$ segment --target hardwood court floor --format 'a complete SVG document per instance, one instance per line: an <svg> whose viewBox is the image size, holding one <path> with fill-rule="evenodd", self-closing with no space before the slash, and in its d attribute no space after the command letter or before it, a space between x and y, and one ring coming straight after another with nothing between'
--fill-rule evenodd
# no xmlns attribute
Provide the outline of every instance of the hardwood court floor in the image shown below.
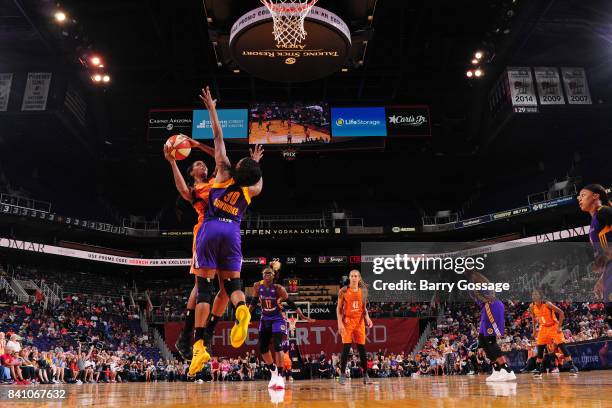
<svg viewBox="0 0 612 408"><path fill-rule="evenodd" d="M573 407L593 407L612 408L612 370L580 373L578 377L570 377L565 373L558 375L546 375L540 380L533 380L530 375L519 375L516 383L485 384L485 376L430 377L374 380L375 384L365 386L357 380L342 387L333 380L320 380L298 381L288 384L285 393L272 393L267 390L265 382L238 382L197 384L191 383L165 383L91 384L63 386L66 391L66 399L60 401L24 401L12 404L6 398L6 386L0 387L1 396L0 407L119 407L124 408L147 407L275 407L270 398L285 399L277 407L306 407L323 408L342 407L351 408L374 407L398 408L413 407L471 407L483 408L490 407L522 407L536 406L542 408ZM55 389L60 386L38 386L34 387L19 387L19 389Z"/></svg>

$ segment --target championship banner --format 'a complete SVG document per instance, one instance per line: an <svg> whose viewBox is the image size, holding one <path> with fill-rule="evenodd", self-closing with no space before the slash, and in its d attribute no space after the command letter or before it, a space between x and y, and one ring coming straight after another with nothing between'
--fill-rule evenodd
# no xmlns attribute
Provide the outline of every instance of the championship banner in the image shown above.
<svg viewBox="0 0 612 408"><path fill-rule="evenodd" d="M38 73L29 72L28 75L21 110L24 111L44 111L46 108L47 101L52 75L53 74L48 72Z"/></svg>
<svg viewBox="0 0 612 408"><path fill-rule="evenodd" d="M530 67L507 67L507 73L510 89L512 104L514 112L519 113L530 113L537 112L537 100ZM516 109L518 108L527 108L525 109Z"/></svg>
<svg viewBox="0 0 612 408"><path fill-rule="evenodd" d="M569 104L592 104L586 74L583 68L573 68L563 67L561 70L565 90Z"/></svg>
<svg viewBox="0 0 612 408"><path fill-rule="evenodd" d="M7 111L12 81L13 73L0 73L0 111Z"/></svg>
<svg viewBox="0 0 612 408"><path fill-rule="evenodd" d="M539 97L540 105L545 105L566 104L561 90L561 83L557 68L553 67L535 67L534 71Z"/></svg>
<svg viewBox="0 0 612 408"><path fill-rule="evenodd" d="M387 136L431 136L431 126L429 108L428 106L389 106L385 108L386 115Z"/></svg>
<svg viewBox="0 0 612 408"><path fill-rule="evenodd" d="M191 135L192 127L192 110L186 110L154 109L149 111L148 128L148 138L151 140L165 140L173 135L180 134Z"/></svg>
<svg viewBox="0 0 612 408"><path fill-rule="evenodd" d="M385 350L390 353L410 353L418 341L419 335L419 318L374 318L372 329L366 329L366 350L370 351ZM342 339L339 333L336 320L322 320L311 323L298 323L296 329L296 341L302 355L309 354L319 354L322 349L329 355L342 352ZM230 343L230 332L234 322L223 321L218 323L211 343L216 356L234 358L243 356L245 352L253 350L258 354L258 328L259 322L252 322L249 327L247 339L242 347L238 349L233 348ZM176 351L174 345L183 326L184 322L168 322L164 324L165 340L171 351Z"/></svg>

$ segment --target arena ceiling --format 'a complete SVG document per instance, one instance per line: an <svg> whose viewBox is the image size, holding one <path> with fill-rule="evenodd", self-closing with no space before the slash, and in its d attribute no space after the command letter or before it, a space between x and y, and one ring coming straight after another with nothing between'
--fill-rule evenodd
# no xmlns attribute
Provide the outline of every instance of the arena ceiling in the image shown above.
<svg viewBox="0 0 612 408"><path fill-rule="evenodd" d="M222 47L213 47L213 42L221 42L238 15L261 5L258 0L206 0L202 1L112 0L101 2L64 1L60 4L78 22L70 29L56 27L51 18L56 2L49 1L4 0L0 5L0 67L4 70L56 69L79 79L90 100L93 126L87 133L76 136L89 153L85 160L102 160L101 167L120 162L133 169L134 179L141 180L149 171L135 168L160 165L159 146L146 144L146 112L153 107L196 107L198 87L209 83L222 103L228 106L245 105L253 101L286 100L325 100L337 105L364 104L424 103L431 106L433 129L432 139L395 141L374 162L382 164L410 155L414 170L433 162L420 186L425 190L442 177L446 192L431 200L451 196L461 202L475 183L469 174L482 173L484 167L503 159L511 166L535 165L552 140L540 137L552 129L562 143L557 148L569 154L583 144L584 122L605 140L611 128L605 109L611 93L609 62L612 56L612 5L609 1L547 0L460 0L367 0L319 1L318 5L335 12L345 20L356 38L367 39L367 47L352 54L347 70L313 82L288 84L263 81L244 72L235 73ZM514 118L507 123L493 123L488 116L487 93L506 65L585 66L595 104L587 109L566 109L532 118ZM17 115L5 115L0 117L3 140L46 132L54 144L69 149L72 144L62 126ZM83 50L93 50L105 57L113 82L103 89L92 85L77 61ZM464 77L475 50L486 49L485 77L479 81ZM54 146L41 142L42 149L32 156L38 161ZM507 160L509 151L522 156L515 164ZM135 180L127 180L116 188L135 184ZM403 165L392 169L401 174ZM531 149L525 149L524 141L530 142ZM352 160L348 155L340 163Z"/></svg>

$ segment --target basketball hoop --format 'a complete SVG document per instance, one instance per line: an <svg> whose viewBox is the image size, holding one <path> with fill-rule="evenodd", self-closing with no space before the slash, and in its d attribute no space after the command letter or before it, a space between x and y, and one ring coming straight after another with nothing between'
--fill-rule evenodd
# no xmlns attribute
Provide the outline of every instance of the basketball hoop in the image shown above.
<svg viewBox="0 0 612 408"><path fill-rule="evenodd" d="M292 337L295 335L296 326L297 322L297 318L295 317L289 317L287 320L288 322L290 334Z"/></svg>
<svg viewBox="0 0 612 408"><path fill-rule="evenodd" d="M306 16L318 0L260 0L269 10L273 19L273 34L278 48L296 48L306 37L307 33L304 28L304 21Z"/></svg>

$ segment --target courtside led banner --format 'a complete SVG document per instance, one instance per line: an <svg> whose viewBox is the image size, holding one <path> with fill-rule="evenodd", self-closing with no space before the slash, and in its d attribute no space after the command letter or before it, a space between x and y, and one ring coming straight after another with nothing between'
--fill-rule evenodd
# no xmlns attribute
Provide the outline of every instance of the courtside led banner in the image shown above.
<svg viewBox="0 0 612 408"><path fill-rule="evenodd" d="M136 258L111 255L33 242L17 240L12 238L0 237L0 248L28 251L44 254L56 255L93 261L136 266L190 266L192 258ZM454 251L445 255L470 255L500 251L512 248L562 240L588 235L591 226L585 226L572 228L528 237L496 244L476 247L468 250ZM297 261L295 257L287 258L286 263L291 264L312 264L346 264L347 256L326 256L322 257L310 256L304 256ZM263 257L243 258L243 264L264 265L268 261ZM352 256L348 259L349 263L364 262L373 262L373 255L363 255L359 257Z"/></svg>
<svg viewBox="0 0 612 408"><path fill-rule="evenodd" d="M224 138L248 138L248 109L218 109L217 112L223 133ZM193 110L192 138L197 139L213 139L212 125L208 110Z"/></svg>
<svg viewBox="0 0 612 408"><path fill-rule="evenodd" d="M332 120L332 137L350 137L387 136L385 109L382 107L353 107L349 108L332 108L331 112Z"/></svg>

